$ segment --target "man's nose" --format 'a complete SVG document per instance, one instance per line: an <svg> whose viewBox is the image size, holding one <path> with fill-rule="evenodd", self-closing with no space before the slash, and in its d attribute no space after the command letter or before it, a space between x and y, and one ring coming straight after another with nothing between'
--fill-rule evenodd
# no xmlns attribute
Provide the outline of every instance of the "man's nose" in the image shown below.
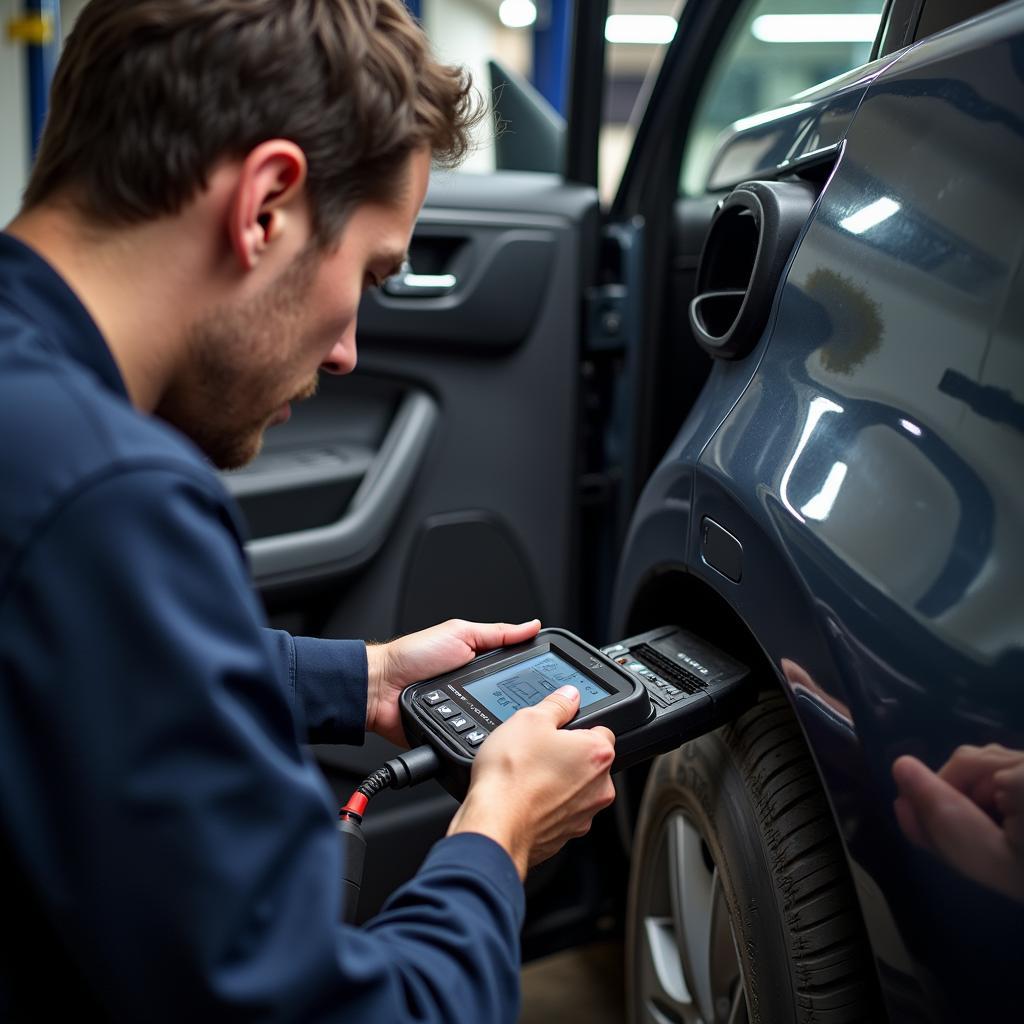
<svg viewBox="0 0 1024 1024"><path fill-rule="evenodd" d="M354 320L350 327L334 345L320 367L324 371L332 374L343 375L353 371L357 362L356 339L356 326Z"/></svg>

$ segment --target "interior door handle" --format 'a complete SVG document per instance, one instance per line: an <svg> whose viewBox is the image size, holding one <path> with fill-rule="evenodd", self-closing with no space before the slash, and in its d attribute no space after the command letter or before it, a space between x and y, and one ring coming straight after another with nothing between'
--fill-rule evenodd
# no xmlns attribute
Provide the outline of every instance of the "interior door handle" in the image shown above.
<svg viewBox="0 0 1024 1024"><path fill-rule="evenodd" d="M414 273L410 270L403 270L385 280L382 286L384 293L393 298L431 298L445 296L454 289L458 279L452 274L423 275Z"/></svg>
<svg viewBox="0 0 1024 1024"><path fill-rule="evenodd" d="M425 392L411 391L406 394L395 414L386 435L341 519L328 525L252 540L247 544L254 580L259 585L326 577L356 568L370 560L384 543L395 520L403 508L426 452L439 416L439 408L435 400Z"/></svg>

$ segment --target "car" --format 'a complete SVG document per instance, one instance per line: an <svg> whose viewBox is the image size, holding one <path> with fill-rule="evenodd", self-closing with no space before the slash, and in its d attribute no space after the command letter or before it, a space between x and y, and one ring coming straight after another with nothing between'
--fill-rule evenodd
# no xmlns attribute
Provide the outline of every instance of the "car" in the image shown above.
<svg viewBox="0 0 1024 1024"><path fill-rule="evenodd" d="M894 813L893 761L910 753L936 769L964 744L1024 750L1024 533L1024 190L1024 5L897 0L865 7L877 28L863 61L766 109L739 110L716 142L706 130L718 87L737 83L734 60L757 17L808 15L809 5L688 1L656 75L641 94L635 141L614 200L603 205L596 187L606 3L579 6L563 171L446 175L433 183L410 249L411 269L365 299L360 315L360 370L349 379L328 379L250 468L227 478L250 522L252 567L273 624L301 633L387 637L453 616L514 621L537 616L601 644L665 625L682 625L749 666L757 682L748 708L713 731L619 777L616 810L529 879L524 955L537 956L625 927L629 1017L634 1022L998 1020L1015 1016L1024 950L1024 907L985 878L970 877L911 840ZM438 787L380 796L366 824L372 854L360 914L368 917L440 836L455 805ZM391 754L380 742L315 751L340 796Z"/></svg>
<svg viewBox="0 0 1024 1024"><path fill-rule="evenodd" d="M650 772L633 831L628 943L632 1020L882 1020L1006 1019L1020 1011L1014 991L1024 952L1023 908L993 878L969 877L913 844L894 816L893 761L911 753L937 769L963 744L1024 749L1022 554L1019 523L1024 500L1024 348L1021 179L1024 171L1024 7L1012 3L933 35L955 17L947 4L927 4L909 34L898 35L902 5L893 3L881 22L876 60L734 127L716 150L707 192L722 197L706 234L692 289L677 277L693 337L715 363L633 513L615 587L614 632L634 632L670 617L743 657L763 675L757 704L725 727L661 759ZM955 832L946 841L966 848L983 840ZM647 111L656 132L658 96Z"/></svg>

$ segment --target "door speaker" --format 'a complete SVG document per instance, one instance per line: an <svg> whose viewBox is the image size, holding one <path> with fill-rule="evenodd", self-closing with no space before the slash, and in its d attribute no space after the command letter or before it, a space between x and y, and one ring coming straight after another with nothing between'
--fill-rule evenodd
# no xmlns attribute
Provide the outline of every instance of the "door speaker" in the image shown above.
<svg viewBox="0 0 1024 1024"><path fill-rule="evenodd" d="M434 516L426 520L415 542L406 567L405 582L399 605L398 630L402 633L418 630L453 617L485 621L521 622L535 617L544 619L545 610L524 551L508 528L487 512L468 511Z"/></svg>

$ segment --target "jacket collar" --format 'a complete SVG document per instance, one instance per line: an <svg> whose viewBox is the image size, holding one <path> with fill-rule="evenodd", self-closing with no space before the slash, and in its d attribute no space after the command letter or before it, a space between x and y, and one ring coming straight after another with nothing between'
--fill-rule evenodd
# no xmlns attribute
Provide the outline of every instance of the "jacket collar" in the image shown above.
<svg viewBox="0 0 1024 1024"><path fill-rule="evenodd" d="M111 353L98 327L78 297L54 269L30 247L9 234L0 231L0 306L6 305L34 324L48 348L57 353L66 355L93 371L107 387L128 399L125 384Z"/></svg>

